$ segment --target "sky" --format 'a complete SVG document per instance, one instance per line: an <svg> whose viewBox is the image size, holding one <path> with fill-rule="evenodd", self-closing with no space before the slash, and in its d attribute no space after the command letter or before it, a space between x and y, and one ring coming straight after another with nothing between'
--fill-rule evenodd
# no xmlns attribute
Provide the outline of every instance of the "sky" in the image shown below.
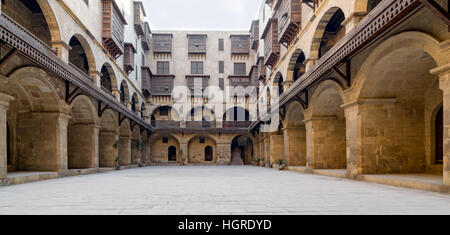
<svg viewBox="0 0 450 235"><path fill-rule="evenodd" d="M143 0L146 10L148 20L150 24L151 30L240 30L249 31L252 20L256 19L261 0Z"/></svg>

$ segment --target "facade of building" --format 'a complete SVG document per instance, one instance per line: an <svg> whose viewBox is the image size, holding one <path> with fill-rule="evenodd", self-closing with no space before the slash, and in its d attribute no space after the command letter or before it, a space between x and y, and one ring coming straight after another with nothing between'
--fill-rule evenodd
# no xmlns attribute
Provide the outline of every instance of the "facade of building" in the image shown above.
<svg viewBox="0 0 450 235"><path fill-rule="evenodd" d="M247 32L151 31L144 17L149 13L140 2L128 0L87 0L83 1L19 0L2 1L0 23L1 54L0 61L0 179L6 180L9 171L54 171L69 174L72 170L114 167L118 161L121 166L159 164L248 164L257 159L265 166L271 167L283 160L288 167L299 167L308 173L318 169L341 169L350 178L373 174L424 174L443 175L443 186L450 186L449 104L450 57L449 0L263 0L258 15ZM267 108L275 114L271 120L260 114ZM270 132L264 132L266 125L277 127ZM264 107L255 105L254 97L262 101ZM236 93L235 86L247 92Z"/></svg>

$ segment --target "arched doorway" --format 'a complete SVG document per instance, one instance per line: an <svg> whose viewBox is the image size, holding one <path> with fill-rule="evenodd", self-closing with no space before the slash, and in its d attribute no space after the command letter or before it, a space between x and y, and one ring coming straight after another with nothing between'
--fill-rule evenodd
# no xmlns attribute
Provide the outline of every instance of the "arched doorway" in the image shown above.
<svg viewBox="0 0 450 235"><path fill-rule="evenodd" d="M168 161L171 162L176 162L177 160L177 150L175 146L170 146L168 149Z"/></svg>
<svg viewBox="0 0 450 235"><path fill-rule="evenodd" d="M213 148L211 146L207 146L205 149L205 161L213 161Z"/></svg>
<svg viewBox="0 0 450 235"><path fill-rule="evenodd" d="M112 86L111 76L108 70L105 65L103 65L101 71L102 76L101 77L101 84L102 88L103 88L111 93L113 89Z"/></svg>
<svg viewBox="0 0 450 235"><path fill-rule="evenodd" d="M253 159L253 143L251 139L249 137L245 136L237 136L232 140L231 149L231 165L238 165L251 164Z"/></svg>
<svg viewBox="0 0 450 235"><path fill-rule="evenodd" d="M443 129L443 118L444 120L443 113L443 107L441 107L437 113L436 115L435 124L435 164L443 164L443 136L444 138Z"/></svg>
<svg viewBox="0 0 450 235"><path fill-rule="evenodd" d="M305 61L306 60L305 56L303 52L301 52L300 56L299 54L295 62L295 65L293 71L293 81L297 81L304 73L305 75L306 70Z"/></svg>

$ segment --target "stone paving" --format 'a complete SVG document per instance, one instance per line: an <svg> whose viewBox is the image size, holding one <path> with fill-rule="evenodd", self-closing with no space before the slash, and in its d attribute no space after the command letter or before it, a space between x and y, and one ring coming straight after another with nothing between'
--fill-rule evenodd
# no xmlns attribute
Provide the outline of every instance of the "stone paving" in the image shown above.
<svg viewBox="0 0 450 235"><path fill-rule="evenodd" d="M450 195L394 187L322 176L248 166L189 166L187 167L152 167L117 171L99 174L71 177L5 187L0 187L0 214L450 214Z"/></svg>

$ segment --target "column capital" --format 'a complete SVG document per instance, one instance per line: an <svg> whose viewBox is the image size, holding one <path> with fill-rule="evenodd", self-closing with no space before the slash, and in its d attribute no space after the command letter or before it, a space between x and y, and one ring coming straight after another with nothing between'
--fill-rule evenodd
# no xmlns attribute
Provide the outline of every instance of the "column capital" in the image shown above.
<svg viewBox="0 0 450 235"><path fill-rule="evenodd" d="M9 107L9 103L13 100L15 99L15 98L11 96L0 92L0 108L7 109Z"/></svg>

